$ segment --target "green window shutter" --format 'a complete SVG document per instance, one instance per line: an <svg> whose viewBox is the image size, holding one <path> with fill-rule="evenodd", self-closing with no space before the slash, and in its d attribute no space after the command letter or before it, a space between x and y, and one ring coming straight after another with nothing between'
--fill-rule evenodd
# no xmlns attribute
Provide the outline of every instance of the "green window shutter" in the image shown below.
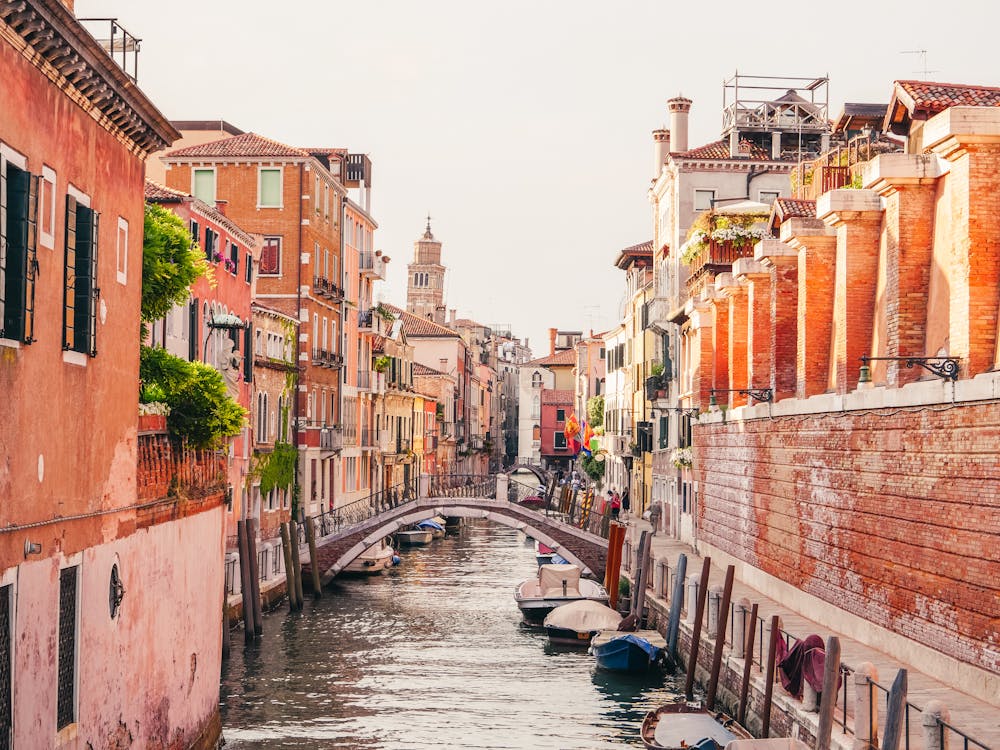
<svg viewBox="0 0 1000 750"><path fill-rule="evenodd" d="M70 349L92 356L96 356L96 327L97 299L100 291L96 284L97 276L97 243L99 215L90 208L76 204L76 239L73 323L73 341Z"/></svg>
<svg viewBox="0 0 1000 750"><path fill-rule="evenodd" d="M252 372L253 354L252 337L253 333L252 326L248 324L247 328L244 331L244 341L243 343L244 349L243 353L244 357L244 372L243 374L245 382L252 382Z"/></svg>
<svg viewBox="0 0 1000 750"><path fill-rule="evenodd" d="M2 317L0 333L4 338L30 343L31 335L27 323L27 313L30 299L33 308L35 221L37 210L37 177L8 163L6 178L7 190L6 221L6 234L0 272L2 276Z"/></svg>
<svg viewBox="0 0 1000 750"><path fill-rule="evenodd" d="M194 169L194 196L210 206L214 206L216 198L215 173L212 169Z"/></svg>
<svg viewBox="0 0 1000 750"><path fill-rule="evenodd" d="M277 169L261 169L260 174L260 186L259 205L263 207L281 207L281 171Z"/></svg>
<svg viewBox="0 0 1000 750"><path fill-rule="evenodd" d="M63 350L70 350L74 348L75 334L74 322L75 318L76 253L77 237L77 202L73 196L67 194L66 205L66 216L64 262L64 289Z"/></svg>
<svg viewBox="0 0 1000 750"><path fill-rule="evenodd" d="M200 332L199 323L199 300L196 298L189 303L189 346L188 357L189 361L197 361L199 357L198 353Z"/></svg>
<svg viewBox="0 0 1000 750"><path fill-rule="evenodd" d="M36 175L29 175L29 186L27 228L27 241L25 259L25 293L23 342L30 345L34 340L34 320L35 286L38 273L37 248L37 225L40 177Z"/></svg>

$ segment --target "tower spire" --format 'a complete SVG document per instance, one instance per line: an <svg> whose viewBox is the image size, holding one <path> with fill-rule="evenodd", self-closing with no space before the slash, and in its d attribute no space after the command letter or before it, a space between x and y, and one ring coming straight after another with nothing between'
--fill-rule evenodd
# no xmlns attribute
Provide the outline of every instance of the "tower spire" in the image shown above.
<svg viewBox="0 0 1000 750"><path fill-rule="evenodd" d="M431 222L431 216L428 212L427 218L427 222L426 229L424 236L425 239L433 239L433 234L432 234L430 222Z"/></svg>

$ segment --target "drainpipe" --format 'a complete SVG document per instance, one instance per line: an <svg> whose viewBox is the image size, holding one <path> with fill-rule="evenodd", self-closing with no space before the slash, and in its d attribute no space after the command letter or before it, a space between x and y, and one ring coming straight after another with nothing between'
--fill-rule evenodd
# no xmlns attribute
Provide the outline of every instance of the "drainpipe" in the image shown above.
<svg viewBox="0 0 1000 750"><path fill-rule="evenodd" d="M301 284L302 278L301 263L301 252L303 237L302 224L303 214L301 197L304 183L303 171L305 166L300 161L298 173L299 179L297 201L299 207L298 236L298 255L296 259L297 273L296 298L296 318L298 322L295 339L294 358L296 370L295 387L293 402L293 423L295 428L292 432L293 446L296 450L297 462L298 466L294 476L292 517L302 514L299 502L301 495L301 489L299 477L304 466L298 453L299 446L300 390L300 351L301 303Z"/></svg>

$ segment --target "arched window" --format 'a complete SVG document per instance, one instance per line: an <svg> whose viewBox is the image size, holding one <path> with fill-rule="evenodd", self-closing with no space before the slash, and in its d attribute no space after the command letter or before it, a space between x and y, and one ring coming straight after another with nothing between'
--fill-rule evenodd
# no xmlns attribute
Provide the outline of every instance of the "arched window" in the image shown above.
<svg viewBox="0 0 1000 750"><path fill-rule="evenodd" d="M532 375L532 387L537 388L541 387L542 383L542 377L540 373L536 371Z"/></svg>
<svg viewBox="0 0 1000 750"><path fill-rule="evenodd" d="M532 411L531 416L534 420L540 418L540 396L534 396L532 400Z"/></svg>

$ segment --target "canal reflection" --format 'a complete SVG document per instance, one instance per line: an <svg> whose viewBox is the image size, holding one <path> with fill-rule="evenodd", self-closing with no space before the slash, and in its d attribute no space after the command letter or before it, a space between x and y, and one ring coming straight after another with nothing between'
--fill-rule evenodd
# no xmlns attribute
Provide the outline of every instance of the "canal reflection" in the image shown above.
<svg viewBox="0 0 1000 750"><path fill-rule="evenodd" d="M258 646L235 650L223 670L221 709L228 748L546 748L566 750L642 747L637 730L646 711L674 697L677 687L671 675L632 679L598 671L586 651L551 647L542 632L521 627L513 587L536 570L533 546L516 530L482 521L467 522L458 530L426 547L402 552L403 565L378 578L338 580L320 601L307 600L304 612L291 616L283 609L265 617L265 634Z"/></svg>

